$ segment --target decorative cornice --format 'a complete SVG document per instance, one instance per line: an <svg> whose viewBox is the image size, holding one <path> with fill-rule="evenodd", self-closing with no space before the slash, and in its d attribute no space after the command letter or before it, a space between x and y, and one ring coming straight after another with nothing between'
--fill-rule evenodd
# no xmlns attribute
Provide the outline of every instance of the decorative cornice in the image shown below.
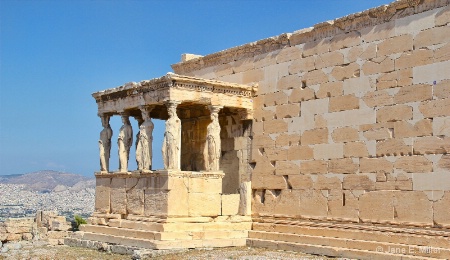
<svg viewBox="0 0 450 260"><path fill-rule="evenodd" d="M286 47L314 41L344 33L360 30L365 27L373 26L384 23L389 21L423 12L450 4L450 0L399 0L386 5L381 6L333 20L317 24L312 27L296 31L292 33L287 33L232 48L172 65L174 72L178 74L186 74L204 68L228 63L281 49Z"/></svg>
<svg viewBox="0 0 450 260"><path fill-rule="evenodd" d="M256 84L251 86L214 80L205 79L174 74L175 73L167 73L165 76L149 80L145 80L137 83L135 82L131 82L118 87L105 90L93 93L92 95L96 100L97 102L101 102L118 99L131 96L140 95L147 92L173 88L184 89L194 91L209 92L227 94L236 96L253 97L258 88Z"/></svg>

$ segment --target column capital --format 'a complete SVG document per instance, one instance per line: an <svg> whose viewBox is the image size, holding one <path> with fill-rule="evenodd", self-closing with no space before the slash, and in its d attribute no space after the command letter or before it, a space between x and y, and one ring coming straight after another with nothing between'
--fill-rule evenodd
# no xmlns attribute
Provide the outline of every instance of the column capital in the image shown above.
<svg viewBox="0 0 450 260"><path fill-rule="evenodd" d="M224 106L216 105L208 105L208 107L211 113L219 113L219 112L223 107Z"/></svg>

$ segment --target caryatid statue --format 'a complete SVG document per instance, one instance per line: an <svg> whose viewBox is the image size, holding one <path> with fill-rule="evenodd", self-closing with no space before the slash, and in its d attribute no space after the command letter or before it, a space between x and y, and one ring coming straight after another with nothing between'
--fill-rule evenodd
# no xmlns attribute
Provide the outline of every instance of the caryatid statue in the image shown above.
<svg viewBox="0 0 450 260"><path fill-rule="evenodd" d="M132 128L130 124L129 117L128 115L123 113L124 114L121 114L123 124L121 128L120 129L118 138L119 162L119 172L127 172L128 170L128 164L130 148L131 148L133 139L133 133Z"/></svg>
<svg viewBox="0 0 450 260"><path fill-rule="evenodd" d="M108 172L109 170L109 164L111 145L111 140L113 132L110 126L109 122L110 116L103 114L98 115L100 116L102 123L103 129L100 133L100 138L98 142L99 143L100 161L100 167L102 172Z"/></svg>
<svg viewBox="0 0 450 260"><path fill-rule="evenodd" d="M218 113L222 107L218 106L210 106L211 115L211 123L208 125L207 130L206 142L204 154L205 160L205 167L207 171L219 171L219 166L221 154L220 124L219 126Z"/></svg>
<svg viewBox="0 0 450 260"><path fill-rule="evenodd" d="M176 110L178 103L172 101L165 104L168 108L168 113L169 117L165 124L165 130L163 144L162 148L162 152L164 164L165 169L173 169L180 170L181 140L181 122L177 115Z"/></svg>
<svg viewBox="0 0 450 260"><path fill-rule="evenodd" d="M142 124L140 124L137 143L136 148L136 158L138 170L151 170L152 160L152 144L153 138L152 134L154 127L154 125L151 119L150 114L152 107L140 107L142 114L143 120L144 120Z"/></svg>

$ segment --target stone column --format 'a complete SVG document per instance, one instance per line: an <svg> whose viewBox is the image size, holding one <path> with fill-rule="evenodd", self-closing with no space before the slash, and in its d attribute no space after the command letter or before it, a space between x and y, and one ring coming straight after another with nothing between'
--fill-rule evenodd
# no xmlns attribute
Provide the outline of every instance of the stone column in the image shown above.
<svg viewBox="0 0 450 260"><path fill-rule="evenodd" d="M150 171L152 164L152 144L153 138L152 134L154 127L153 123L150 116L150 112L152 111L153 107L147 106L140 106L141 111L143 120L139 127L139 132L137 136L136 147L136 158L138 170L143 171Z"/></svg>
<svg viewBox="0 0 450 260"><path fill-rule="evenodd" d="M221 151L220 126L218 118L218 114L222 106L209 106L211 113L211 123L208 125L204 155L205 163L205 167L206 171L219 171L220 161L221 155Z"/></svg>
<svg viewBox="0 0 450 260"><path fill-rule="evenodd" d="M109 172L109 164L111 145L111 140L113 132L110 126L109 122L110 116L104 114L97 115L101 118L103 129L100 133L100 138L98 142L99 143L100 161L100 171L103 172Z"/></svg>
<svg viewBox="0 0 450 260"><path fill-rule="evenodd" d="M165 130L162 151L163 158L164 164L165 169L172 170L180 170L181 141L181 122L177 115L176 111L177 105L181 102L173 101L168 101L166 104L168 111L169 117L165 125Z"/></svg>
<svg viewBox="0 0 450 260"><path fill-rule="evenodd" d="M121 115L123 124L119 131L118 142L119 164L119 172L128 172L128 164L130 148L131 148L133 139L133 133L131 125L129 119L129 115L126 113L122 112Z"/></svg>

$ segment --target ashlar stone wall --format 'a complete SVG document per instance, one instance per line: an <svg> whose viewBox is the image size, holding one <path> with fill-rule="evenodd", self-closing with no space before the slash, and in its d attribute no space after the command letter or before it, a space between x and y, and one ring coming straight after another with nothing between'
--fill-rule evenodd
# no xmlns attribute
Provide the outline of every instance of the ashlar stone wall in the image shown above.
<svg viewBox="0 0 450 260"><path fill-rule="evenodd" d="M175 73L245 84L258 83L259 89L254 100L254 119L252 125L251 147L248 157L253 193L253 215L276 217L423 226L450 227L450 9L449 0L401 1L316 25L310 28L252 43L173 65Z"/></svg>

